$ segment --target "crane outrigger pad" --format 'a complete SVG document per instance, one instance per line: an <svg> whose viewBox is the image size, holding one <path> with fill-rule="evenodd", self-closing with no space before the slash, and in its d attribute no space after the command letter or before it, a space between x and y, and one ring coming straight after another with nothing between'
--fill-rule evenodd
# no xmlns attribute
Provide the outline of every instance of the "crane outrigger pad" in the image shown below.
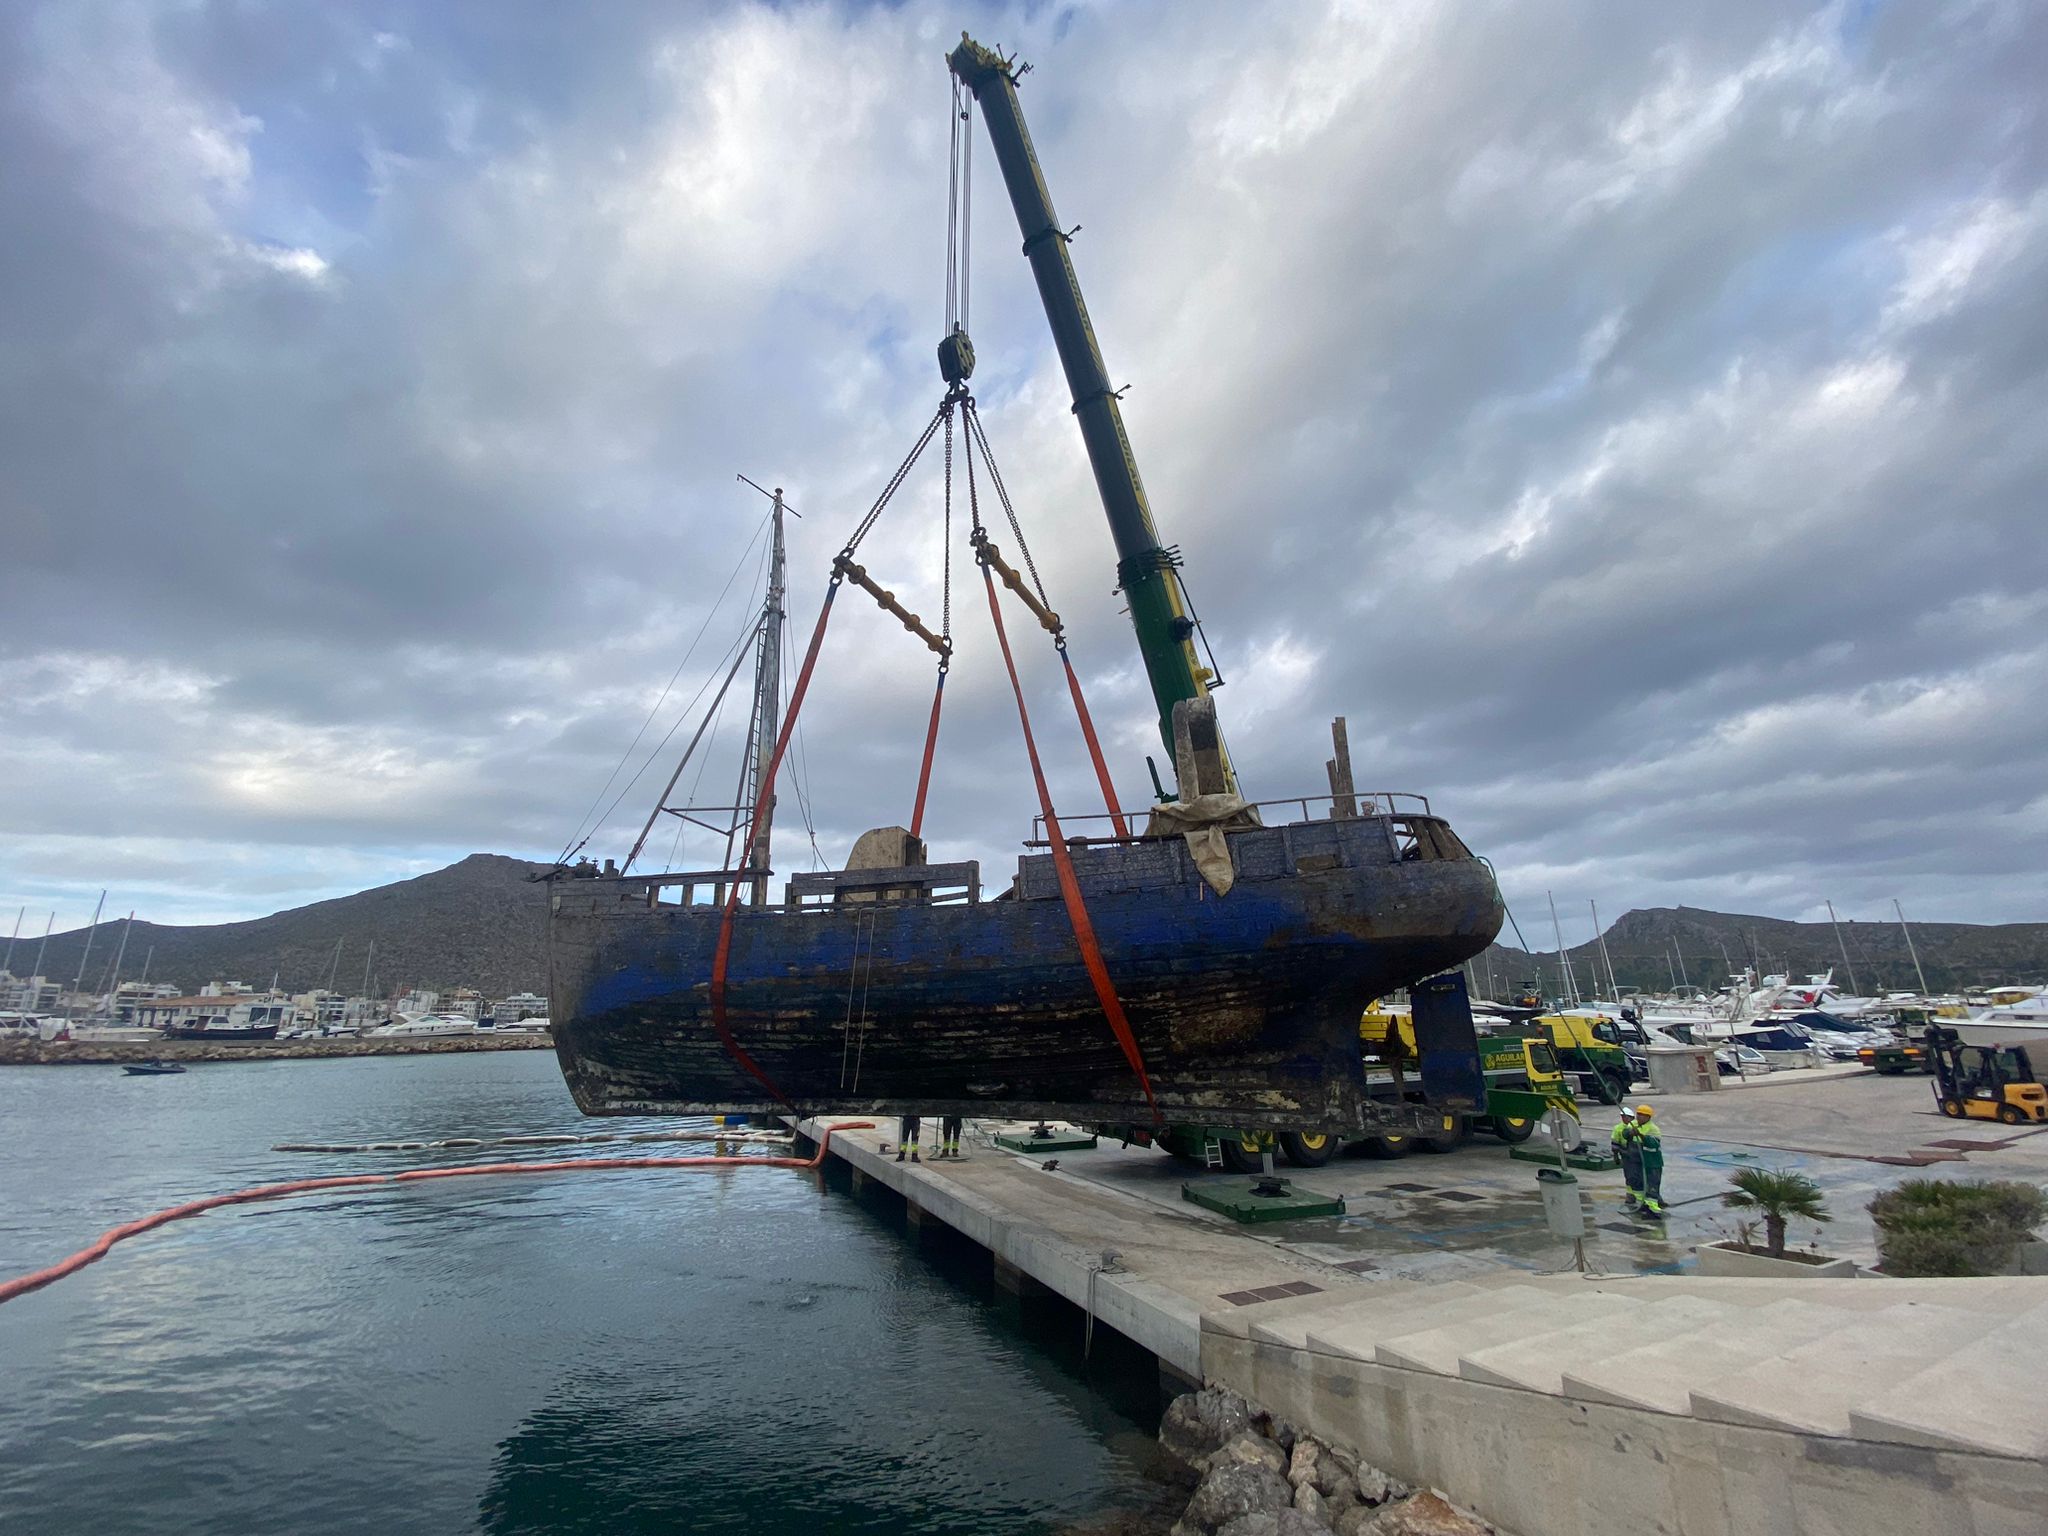
<svg viewBox="0 0 2048 1536"><path fill-rule="evenodd" d="M869 878L822 902L813 888L779 906L741 906L733 913L724 1016L758 1075L729 1052L712 1019L711 970L723 913L694 890L712 875L558 878L551 886L550 962L555 1046L574 1099L586 1114L635 1115L731 1112L995 1114L1092 1124L1154 1121L1154 1111L1105 1022L1052 874L1050 854L1024 854L1011 890L979 902L894 871L882 890ZM1415 814L1312 820L1227 834L1237 879L1226 898L1211 891L1178 835L1072 847L1071 857L1106 963L1144 1056L1161 1124L1230 1124L1248 1129L1365 1128L1358 1017L1369 1001L1481 953L1504 920L1492 874L1434 816Z"/></svg>

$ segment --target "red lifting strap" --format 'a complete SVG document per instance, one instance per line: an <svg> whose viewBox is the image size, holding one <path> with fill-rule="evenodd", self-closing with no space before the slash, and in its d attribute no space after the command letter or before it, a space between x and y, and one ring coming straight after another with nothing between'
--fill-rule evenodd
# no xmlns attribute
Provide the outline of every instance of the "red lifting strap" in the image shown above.
<svg viewBox="0 0 2048 1536"><path fill-rule="evenodd" d="M788 745L817 660L832 606L841 582L835 577L829 585L803 662L798 674L769 763L760 783L757 801L750 815L741 858L742 867L752 858L756 833L772 795L778 769ZM795 1109L785 1094L738 1043L727 1022L726 989L732 937L741 884L736 878L728 888L710 978L710 997L714 1027L728 1053L786 1107Z"/></svg>
<svg viewBox="0 0 2048 1536"><path fill-rule="evenodd" d="M1059 650L1083 735L1117 836L1124 839L1130 836L1128 824L1121 810L1075 670L1065 645L1061 643Z"/></svg>
<svg viewBox="0 0 2048 1536"><path fill-rule="evenodd" d="M982 566L994 626L1019 709L1020 720L1063 900L1086 968L1104 1014L1151 1107L1155 1124L1163 1124L1163 1116L1157 1105L1142 1054L1107 971L1049 795L1029 721L1024 696L1004 627L992 575L986 565Z"/></svg>
<svg viewBox="0 0 2048 1536"><path fill-rule="evenodd" d="M947 673L942 666L938 673L911 822L909 830L913 839L920 836L938 732L943 694Z"/></svg>

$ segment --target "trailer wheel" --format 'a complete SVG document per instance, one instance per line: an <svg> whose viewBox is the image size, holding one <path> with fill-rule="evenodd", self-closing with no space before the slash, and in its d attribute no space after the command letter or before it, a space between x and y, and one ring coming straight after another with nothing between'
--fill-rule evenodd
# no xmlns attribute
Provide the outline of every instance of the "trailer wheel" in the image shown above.
<svg viewBox="0 0 2048 1536"><path fill-rule="evenodd" d="M1336 1155L1340 1144L1335 1136L1325 1133L1307 1133L1285 1132L1279 1136L1280 1151L1289 1163L1298 1168L1313 1168L1325 1165Z"/></svg>
<svg viewBox="0 0 2048 1536"><path fill-rule="evenodd" d="M1530 1118L1496 1115L1489 1118L1488 1126L1500 1140L1513 1144L1519 1144L1530 1139L1536 1129L1536 1121Z"/></svg>
<svg viewBox="0 0 2048 1536"><path fill-rule="evenodd" d="M1459 1116L1453 1129L1439 1131L1418 1138L1419 1145L1425 1150L1438 1154L1453 1152L1469 1138L1471 1122Z"/></svg>
<svg viewBox="0 0 2048 1536"><path fill-rule="evenodd" d="M1390 1133L1366 1138L1360 1145L1366 1155L1373 1158L1385 1160L1397 1159L1406 1156L1412 1149L1416 1138L1407 1133Z"/></svg>
<svg viewBox="0 0 2048 1536"><path fill-rule="evenodd" d="M1242 1132L1223 1136L1220 1142L1221 1157L1226 1168L1239 1174L1258 1174L1264 1170L1258 1132Z"/></svg>
<svg viewBox="0 0 2048 1536"><path fill-rule="evenodd" d="M1953 1098L1941 1098L1939 1107L1942 1113L1951 1118L1962 1118L1964 1114L1964 1109L1961 1101Z"/></svg>

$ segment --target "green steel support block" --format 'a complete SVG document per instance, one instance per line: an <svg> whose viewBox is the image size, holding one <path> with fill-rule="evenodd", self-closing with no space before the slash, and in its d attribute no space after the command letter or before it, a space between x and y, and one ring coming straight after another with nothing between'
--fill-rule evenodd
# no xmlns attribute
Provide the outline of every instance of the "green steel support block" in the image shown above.
<svg viewBox="0 0 2048 1536"><path fill-rule="evenodd" d="M1098 1146L1098 1138L1092 1134L1069 1131L1062 1131L1043 1136L1025 1132L1006 1132L994 1136L994 1144L1000 1148L1027 1155L1046 1154L1093 1149Z"/></svg>
<svg viewBox="0 0 2048 1536"><path fill-rule="evenodd" d="M1222 1214L1239 1223L1252 1223L1345 1215L1346 1206L1343 1198L1299 1191L1285 1185L1284 1180L1278 1192L1267 1194L1242 1184L1183 1184L1183 1199Z"/></svg>
<svg viewBox="0 0 2048 1536"><path fill-rule="evenodd" d="M1569 1167L1585 1171L1605 1172L1617 1170L1620 1166L1619 1159L1611 1154L1590 1150L1566 1154L1565 1162ZM1524 1145L1511 1148L1509 1155L1516 1160L1556 1166L1559 1158L1554 1150L1540 1149Z"/></svg>

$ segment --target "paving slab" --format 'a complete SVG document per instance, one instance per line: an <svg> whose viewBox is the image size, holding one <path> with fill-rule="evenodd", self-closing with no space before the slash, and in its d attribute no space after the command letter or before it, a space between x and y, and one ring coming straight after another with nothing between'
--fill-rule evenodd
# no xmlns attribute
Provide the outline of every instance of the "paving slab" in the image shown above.
<svg viewBox="0 0 2048 1536"><path fill-rule="evenodd" d="M2044 1376L2043 1360L2048 1357L2048 1308L2037 1308L2010 1320L1971 1343L1954 1347L1943 1360L1870 1396L1849 1412L1850 1430L1859 1437L1941 1449L1982 1450L2018 1457L2048 1458L2048 1376Z"/></svg>
<svg viewBox="0 0 2048 1536"><path fill-rule="evenodd" d="M1536 1339L1596 1318L1607 1318L1646 1304L1612 1294L1561 1294L1515 1303L1495 1313L1383 1339L1375 1346L1375 1357L1379 1363L1407 1369L1432 1371L1444 1375L1459 1375L1459 1361L1465 1353L1508 1341Z"/></svg>
<svg viewBox="0 0 2048 1536"><path fill-rule="evenodd" d="M1668 1299L1647 1299L1636 1307L1553 1332L1468 1351L1459 1358L1458 1374L1465 1379L1562 1395L1564 1371L1697 1329L1739 1326L1747 1308L1675 1294Z"/></svg>
<svg viewBox="0 0 2048 1536"><path fill-rule="evenodd" d="M1955 1347L1982 1337L1988 1324L1983 1315L1924 1303L1906 1303L1862 1314L1859 1325L1694 1389L1690 1396L1693 1416L1727 1423L1848 1435L1851 1408L1868 1400L1876 1388L1939 1362Z"/></svg>
<svg viewBox="0 0 2048 1536"><path fill-rule="evenodd" d="M1533 1286L1484 1286L1464 1283L1464 1294L1446 1295L1441 1299L1415 1297L1413 1287L1401 1287L1412 1294L1398 1302L1382 1302L1369 1294L1363 1297L1347 1292L1341 1307L1327 1308L1304 1320L1306 1347L1322 1352L1347 1354L1360 1359L1374 1359L1377 1345L1383 1340L1508 1313L1543 1304L1547 1294ZM1428 1289L1448 1292L1450 1283Z"/></svg>
<svg viewBox="0 0 2048 1536"><path fill-rule="evenodd" d="M1566 1397L1689 1416L1692 1393L1721 1377L1743 1371L1797 1347L1862 1325L1860 1319L1828 1306L1782 1299L1713 1325L1677 1332L1662 1340L1565 1369L1561 1383Z"/></svg>

